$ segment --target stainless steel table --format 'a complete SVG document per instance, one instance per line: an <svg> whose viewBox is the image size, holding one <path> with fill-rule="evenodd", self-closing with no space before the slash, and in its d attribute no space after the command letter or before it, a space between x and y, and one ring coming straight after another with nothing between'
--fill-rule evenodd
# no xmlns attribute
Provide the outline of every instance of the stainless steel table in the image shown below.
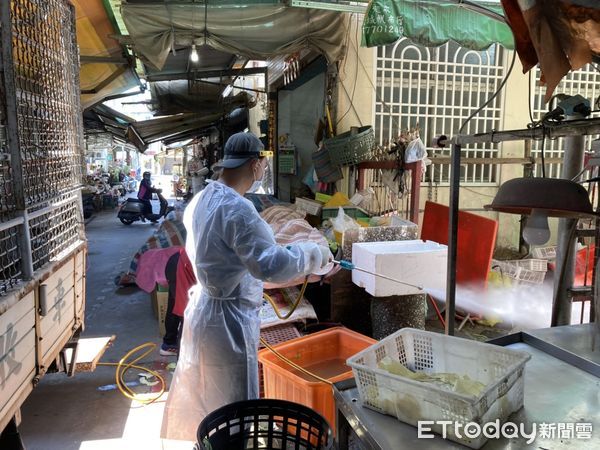
<svg viewBox="0 0 600 450"><path fill-rule="evenodd" d="M588 440L574 439L546 439L539 437L529 445L524 440L508 439L490 440L481 448L486 450L505 449L523 449L527 448L555 450L566 449L600 449L600 347L600 336L597 340L595 350L591 348L592 325L582 326L560 327L532 332L515 334L491 341L496 344L530 353L532 357L526 366L524 407L508 419L512 422L525 424L526 430L530 430L533 423L591 423L593 428L592 438ZM334 395L336 403L339 449L344 450L348 448L392 450L403 449L463 449L467 448L437 436L433 439L417 439L417 428L361 406L354 379L334 385ZM355 443L349 444L349 438Z"/></svg>

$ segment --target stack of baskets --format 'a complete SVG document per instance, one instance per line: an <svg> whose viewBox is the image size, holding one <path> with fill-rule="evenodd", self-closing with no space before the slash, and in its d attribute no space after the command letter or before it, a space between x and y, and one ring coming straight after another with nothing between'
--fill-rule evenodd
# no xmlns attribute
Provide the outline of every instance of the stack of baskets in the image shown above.
<svg viewBox="0 0 600 450"><path fill-rule="evenodd" d="M371 158L373 150L375 146L375 136L372 126L365 126L359 128L357 133L353 134L352 131L348 131L332 138L324 140L323 143L329 154L332 164L339 167L342 166L356 165Z"/></svg>
<svg viewBox="0 0 600 450"><path fill-rule="evenodd" d="M524 259L520 260L512 260L504 261L492 260L492 270L498 269L503 277L511 278L515 284L531 284L538 285L543 283L547 272L548 264L546 260L540 259Z"/></svg>

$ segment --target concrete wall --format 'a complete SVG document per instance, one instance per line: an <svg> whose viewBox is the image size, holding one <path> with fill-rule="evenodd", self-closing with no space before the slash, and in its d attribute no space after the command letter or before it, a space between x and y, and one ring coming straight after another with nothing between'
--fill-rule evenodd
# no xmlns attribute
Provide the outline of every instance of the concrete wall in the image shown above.
<svg viewBox="0 0 600 450"><path fill-rule="evenodd" d="M323 117L324 107L325 73L321 73L293 90L280 90L278 94L278 136L289 134L290 143L296 146L298 171L296 176L280 175L278 180L279 184L279 190L278 195L281 200L287 201L300 195L304 195L311 190L301 182L312 167L312 155L317 149L314 139L319 119Z"/></svg>
<svg viewBox="0 0 600 450"><path fill-rule="evenodd" d="M373 124L375 119L376 87L376 49L360 47L360 42L362 17L353 16L350 25L347 56L341 67L336 95L337 133L349 130L352 126ZM498 185L476 185L466 184L462 186L460 194L460 208L499 221L498 246L518 249L519 241L519 226L520 216L492 213L483 210L483 206L491 202L499 184L513 178L523 176L523 165L498 165ZM525 128L529 121L528 104L528 76L522 74L522 68L518 58L512 73L502 94L502 101L504 114L501 120L501 129ZM432 189L423 183L420 195L420 206L422 210L428 198L439 203L448 204L449 189L447 185L441 185ZM499 148L501 157L523 157L525 152L524 141L502 143ZM344 171L345 178L337 184L339 189L347 193L352 190L352 183L349 179L349 172L346 167ZM504 64L508 68L513 53L506 52ZM451 136L453 130L447 130Z"/></svg>

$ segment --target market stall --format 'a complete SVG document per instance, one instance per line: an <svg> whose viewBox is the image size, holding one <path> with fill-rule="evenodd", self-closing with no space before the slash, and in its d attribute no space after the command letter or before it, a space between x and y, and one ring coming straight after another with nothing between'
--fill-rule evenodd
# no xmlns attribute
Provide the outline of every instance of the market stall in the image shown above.
<svg viewBox="0 0 600 450"><path fill-rule="evenodd" d="M123 4L123 17L133 42L149 70L154 110L172 115L130 124L127 136L142 152L150 142L197 138L207 130L218 129L220 142L205 141L202 146L215 163L229 134L245 129L249 122L243 108L253 104L248 95L222 96L222 88L229 87L246 68L237 61L236 51L248 58L277 58L309 46L325 56L297 70L296 56L285 63L295 74L286 73L269 121L270 148L276 151L278 197L246 195L270 229L280 250L308 243L330 250L332 258L318 269L284 282L267 280L259 320L262 348L257 365L261 367L263 395L309 406L334 429L341 448L398 448L399 444L417 448L459 448L455 441L474 448L511 448L524 440L461 437L453 423L449 440L435 439L418 440L415 425L422 419L473 420L480 428L488 421L533 423L566 421L584 427L567 439L588 439L588 427L600 427L600 418L591 398L600 367L593 325L518 334L486 343L454 338L457 316L464 320L458 328L472 320L472 311L461 311L456 301L457 285L474 283L485 297L498 222L459 211L461 147L467 144L600 133L599 120L543 121L526 129L464 135L464 124L454 138L440 137L437 144L448 147L451 163L449 207L428 202L420 225L418 189L427 154L418 129L400 130L393 142L376 142L372 126L362 124L338 135L334 125L336 111L331 109L331 63L341 55L342 18L314 9L303 13L278 6L228 8L204 8L204 15L194 19L192 4ZM463 2L407 2L404 10L391 11L383 2L373 2L367 12L366 37L375 46L400 37L375 35L369 24L392 21L394 30L402 14L415 20L406 24L407 33L433 46L451 38L476 50L498 41L510 48L513 39L497 5L482 16L468 5L451 20L444 14ZM153 279L155 258L148 251L180 248L185 240L181 217L163 222L158 233L134 257L129 270L116 281L122 284L135 282L149 292L166 280L164 266ZM188 51L190 62L204 56L227 67L187 76ZM262 180L264 150L253 149L252 174L245 174L248 187ZM265 43L265 16L287 32ZM424 331L428 308L445 330L445 334ZM208 82L207 96L186 97L197 78ZM567 380L578 389L547 400L547 393L563 387ZM492 205L494 210L529 215L538 205L508 210ZM315 324L330 328L331 323L344 325L305 336ZM208 165L197 152L194 173ZM317 440L332 442L321 426ZM271 431L282 421L272 417L268 426ZM185 355L184 365L201 364ZM561 315L561 301L555 301L556 315ZM564 265L558 267L559 281L563 280ZM253 273L262 274L250 257ZM577 221L577 209L567 217ZM243 242L235 250L256 244ZM212 365L223 364L217 354ZM229 404L228 414L239 415ZM546 216L556 210L545 206ZM223 96L216 105L209 99ZM349 189L339 189L342 179ZM249 205L236 197L240 207ZM424 15L421 8L437 14ZM223 369L222 376L235 376ZM210 428L204 420L200 429ZM535 443L546 444L544 436ZM218 409L205 416L211 419Z"/></svg>

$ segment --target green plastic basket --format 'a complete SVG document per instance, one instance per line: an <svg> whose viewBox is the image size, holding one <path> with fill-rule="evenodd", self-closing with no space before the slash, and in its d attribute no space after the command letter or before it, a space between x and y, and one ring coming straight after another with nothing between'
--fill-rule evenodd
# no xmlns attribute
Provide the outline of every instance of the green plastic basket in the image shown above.
<svg viewBox="0 0 600 450"><path fill-rule="evenodd" d="M341 134L333 138L324 140L323 144L330 156L331 162L334 166L339 166L356 165L371 158L373 150L375 146L375 138L373 128L369 126L358 128L358 133L354 134L350 131Z"/></svg>
<svg viewBox="0 0 600 450"><path fill-rule="evenodd" d="M366 211L358 207L351 207L345 206L347 207L343 207L345 214L354 219L367 218L371 217ZM322 208L322 220L328 219L330 218L337 217L339 211L339 207L332 207L328 208Z"/></svg>

